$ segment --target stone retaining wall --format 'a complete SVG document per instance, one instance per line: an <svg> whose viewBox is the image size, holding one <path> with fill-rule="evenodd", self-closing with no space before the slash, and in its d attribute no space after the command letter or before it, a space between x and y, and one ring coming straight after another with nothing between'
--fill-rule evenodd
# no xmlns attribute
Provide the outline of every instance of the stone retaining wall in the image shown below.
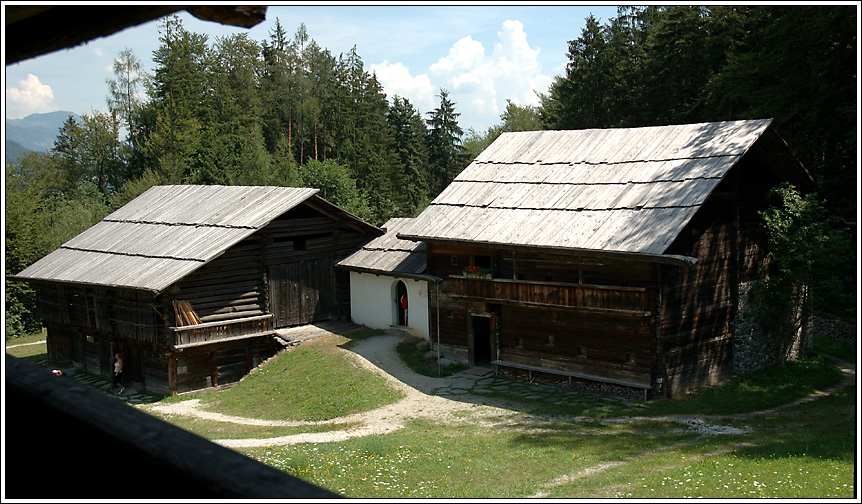
<svg viewBox="0 0 862 504"><path fill-rule="evenodd" d="M820 317L816 317L813 321L812 328L813 333L821 337L833 339L852 344L855 344L857 340L857 327L855 321L840 319L835 319Z"/></svg>

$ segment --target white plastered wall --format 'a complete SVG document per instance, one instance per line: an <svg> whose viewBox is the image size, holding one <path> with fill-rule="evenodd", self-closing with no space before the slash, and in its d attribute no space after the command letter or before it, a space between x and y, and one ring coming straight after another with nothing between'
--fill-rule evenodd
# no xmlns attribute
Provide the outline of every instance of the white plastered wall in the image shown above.
<svg viewBox="0 0 862 504"><path fill-rule="evenodd" d="M376 329L388 329L392 327L397 327L397 308L395 302L395 286L399 281L403 281L407 288L408 296L408 324L407 328L412 335L428 340L429 336L428 281L350 271L350 282L351 316L353 323Z"/></svg>

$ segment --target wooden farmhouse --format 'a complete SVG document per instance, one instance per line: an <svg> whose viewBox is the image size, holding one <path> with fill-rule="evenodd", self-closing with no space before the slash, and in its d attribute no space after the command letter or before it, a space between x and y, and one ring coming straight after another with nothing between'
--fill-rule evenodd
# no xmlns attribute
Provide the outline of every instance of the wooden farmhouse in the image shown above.
<svg viewBox="0 0 862 504"><path fill-rule="evenodd" d="M725 381L745 365L740 360L762 351L762 337L741 334L741 301L768 255L758 213L767 206L767 191L784 180L809 189L813 180L765 119L655 127L504 133L479 155L398 237L426 243L427 274L441 278L439 300L433 291L430 306L440 305L439 345L447 357L477 366L493 366L498 370L642 389L645 397L673 396L691 389ZM437 333L436 318L431 317L432 334Z"/></svg>
<svg viewBox="0 0 862 504"><path fill-rule="evenodd" d="M350 271L350 288L351 318L354 323L377 329L398 328L423 339L429 340L429 311L428 300L429 280L425 272L425 243L398 239L397 232L413 221L408 218L392 218L384 224L385 234L370 241L353 254L339 262L336 266ZM401 297L407 297L407 309L402 308Z"/></svg>
<svg viewBox="0 0 862 504"><path fill-rule="evenodd" d="M56 363L79 365L92 372L110 375L113 355L119 351L124 357L126 378L151 391L172 394L235 382L279 349L274 336L278 328L349 317L349 274L335 271L334 264L383 231L317 196L317 190L305 188L177 185L155 186L10 279L27 281L36 287L39 314L47 331L48 359Z"/></svg>

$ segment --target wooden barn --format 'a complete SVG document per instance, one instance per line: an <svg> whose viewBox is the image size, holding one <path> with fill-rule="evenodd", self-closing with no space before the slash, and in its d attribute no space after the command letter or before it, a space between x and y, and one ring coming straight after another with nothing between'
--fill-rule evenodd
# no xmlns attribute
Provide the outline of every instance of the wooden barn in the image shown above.
<svg viewBox="0 0 862 504"><path fill-rule="evenodd" d="M413 220L408 218L392 218L383 225L385 234L369 242L335 266L350 271L351 309L352 322L376 329L397 328L423 339L429 340L429 279L425 272L426 268L424 243L399 239L396 234ZM401 301L402 297L406 298L408 307L405 311Z"/></svg>
<svg viewBox="0 0 862 504"><path fill-rule="evenodd" d="M767 257L758 211L766 207L768 190L785 180L809 189L813 180L766 119L639 128L504 133L478 156L398 237L426 243L427 274L442 278L439 297L440 315L440 346L447 357L499 370L642 389L645 397L673 396L691 389L719 383L731 377L751 342L734 332L744 294ZM431 316L432 334L437 330Z"/></svg>
<svg viewBox="0 0 862 504"><path fill-rule="evenodd" d="M57 363L79 365L92 372L110 375L113 356L118 351L124 356L126 379L152 391L172 394L235 382L279 349L274 334L278 328L349 317L349 274L335 271L334 264L383 231L317 196L314 188L175 185L152 188L10 279L27 281L37 288L38 313L47 329L48 359Z"/></svg>

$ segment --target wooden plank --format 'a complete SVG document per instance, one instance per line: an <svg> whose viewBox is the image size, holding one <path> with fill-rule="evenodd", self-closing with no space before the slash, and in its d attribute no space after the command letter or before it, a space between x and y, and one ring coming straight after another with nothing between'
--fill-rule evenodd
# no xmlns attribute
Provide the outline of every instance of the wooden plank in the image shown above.
<svg viewBox="0 0 862 504"><path fill-rule="evenodd" d="M600 382L616 384L634 388L645 389L651 388L648 376L643 379L636 381L609 377L600 375L596 375L552 367L525 364L517 362L505 360L493 360L491 364L502 366L560 375L564 376L568 376Z"/></svg>

